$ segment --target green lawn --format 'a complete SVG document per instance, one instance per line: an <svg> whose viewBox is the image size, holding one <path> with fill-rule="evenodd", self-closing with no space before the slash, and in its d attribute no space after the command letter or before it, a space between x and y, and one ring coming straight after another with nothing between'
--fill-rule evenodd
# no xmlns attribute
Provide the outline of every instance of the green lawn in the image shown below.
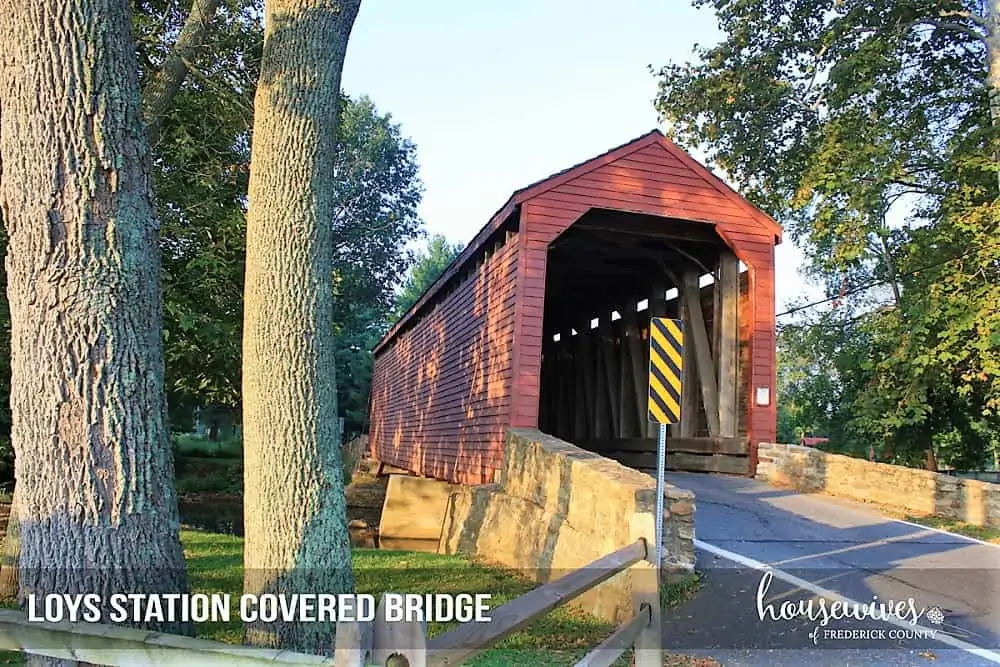
<svg viewBox="0 0 1000 667"><path fill-rule="evenodd" d="M532 583L516 573L473 563L459 557L385 550L355 550L353 562L358 592L378 595L383 592L416 593L492 593L491 606L495 606L521 595L534 587ZM564 608L550 613L524 630L513 635L469 664L484 667L497 667L511 665L537 665L541 667L573 664L614 630L610 624L578 611ZM182 535L193 592L228 593L237 598L242 591L242 538L205 532L185 531ZM238 644L242 636L239 620L226 623L207 623L196 626L199 637ZM694 579L664 590L664 601L670 605L686 598L698 583ZM717 663L691 660L683 656L668 656L665 665L708 665ZM0 664L22 664L21 654L0 654ZM440 624L429 624L428 633L432 636L451 627ZM630 657L626 654L616 665L628 665Z"/></svg>
<svg viewBox="0 0 1000 667"><path fill-rule="evenodd" d="M983 527L940 516L928 515L921 516L905 515L905 519L914 523L944 530L1000 545L1000 529L992 527Z"/></svg>

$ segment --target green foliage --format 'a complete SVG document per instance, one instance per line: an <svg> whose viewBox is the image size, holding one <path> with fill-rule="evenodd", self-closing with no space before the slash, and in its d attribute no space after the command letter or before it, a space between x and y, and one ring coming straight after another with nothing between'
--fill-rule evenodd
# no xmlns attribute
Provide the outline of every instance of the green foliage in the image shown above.
<svg viewBox="0 0 1000 667"><path fill-rule="evenodd" d="M451 245L443 235L434 235L429 239L426 250L417 258L407 279L396 298L395 309L395 316L398 320L409 310L458 256L464 248L460 245Z"/></svg>
<svg viewBox="0 0 1000 667"><path fill-rule="evenodd" d="M718 46L696 48L696 62L661 68L657 107L681 145L701 149L755 202L782 222L808 254L808 269L834 297L861 284L883 285L840 300L840 310L782 330L780 343L783 381L780 415L784 437L796 430L826 431L840 447L859 453L872 443L884 458L911 464L927 460L927 451L962 465L979 461L1000 433L997 413L1000 406L1000 254L997 194L997 128L990 122L986 50L979 3L960 0L785 0L696 0L695 5L714 7L724 39Z"/></svg>
<svg viewBox="0 0 1000 667"><path fill-rule="evenodd" d="M217 440L211 440L201 436L189 434L175 434L172 438L176 455L182 457L218 458L231 459L241 459L243 454L242 449L242 441L238 438L229 438Z"/></svg>
<svg viewBox="0 0 1000 667"><path fill-rule="evenodd" d="M171 422L177 431L192 428L194 414L200 408L239 414L240 402L246 195L248 178L252 105L262 48L261 3L223 0L210 32L211 47L195 61L164 120L159 143L154 148L153 170L155 202L161 226L166 386ZM415 148L388 114L380 113L371 100L343 98L339 150L329 168L337 175L339 204L330 221L335 230L335 314L339 402L348 436L365 428L371 372L371 348L386 329L395 305L395 289L414 260L407 244L423 235L417 210L422 194ZM190 9L190 0L142 0L135 5L132 17L143 85L161 66ZM9 445L10 327L6 298L0 296L0 484L13 478L13 455ZM0 236L0 250L6 250L5 237Z"/></svg>
<svg viewBox="0 0 1000 667"><path fill-rule="evenodd" d="M211 32L212 46L194 66L164 123L155 163L157 206L162 220L167 378L172 421L181 424L200 406L228 407L238 411L240 403L246 193L248 174L252 105L262 47L258 4L233 1L223 6ZM406 245L423 234L417 210L422 194L415 148L388 114L381 114L369 98L351 99L344 97L341 105L339 147L330 167L336 178L338 205L330 220L335 232L335 315L339 404L348 434L364 429L371 372L368 351L380 335L393 305L394 287L403 277L413 259ZM163 60L165 45L179 28L187 7L169 0L149 0L136 20L142 62L150 69Z"/></svg>

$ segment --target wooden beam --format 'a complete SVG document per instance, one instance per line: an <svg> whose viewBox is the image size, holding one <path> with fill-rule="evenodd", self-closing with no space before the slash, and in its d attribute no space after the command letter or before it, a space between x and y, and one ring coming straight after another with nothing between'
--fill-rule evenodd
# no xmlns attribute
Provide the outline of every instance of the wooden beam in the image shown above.
<svg viewBox="0 0 1000 667"><path fill-rule="evenodd" d="M749 442L747 438L682 438L670 437L667 441L667 449L671 452L681 452L697 454L725 454L745 456L749 454ZM656 438L629 438L627 439L610 439L579 441L578 445L583 448L597 453L612 452L655 453L657 446Z"/></svg>
<svg viewBox="0 0 1000 667"><path fill-rule="evenodd" d="M610 410L609 434L613 436L618 433L620 420L618 393L619 380L618 373L618 352L614 337L613 327L610 318L610 313L601 314L599 327L601 346L603 352L602 357L604 364L604 373L603 382L606 386L606 394Z"/></svg>
<svg viewBox="0 0 1000 667"><path fill-rule="evenodd" d="M692 270L684 273L683 283L685 326L684 346L693 345L697 367L697 373L710 436L715 437L719 435L719 422L718 391L708 335L706 330L702 308L697 274Z"/></svg>
<svg viewBox="0 0 1000 667"><path fill-rule="evenodd" d="M632 374L632 390L634 394L634 405L637 428L635 430L636 435L645 434L647 419L648 383L648 361L644 361L643 343L636 310L636 301L632 299L623 315L628 342Z"/></svg>
<svg viewBox="0 0 1000 667"><path fill-rule="evenodd" d="M693 326L689 317L686 313L688 300L693 297L684 288L685 275L678 287L680 295L679 313L683 323L682 378L681 397L681 418L677 430L670 435L686 438L691 438L697 435L699 421L698 380L699 376L693 340ZM696 304L700 309L700 295L696 294L694 298ZM695 285L697 288L697 280L695 276Z"/></svg>
<svg viewBox="0 0 1000 667"><path fill-rule="evenodd" d="M609 408L610 399L607 392L607 384L605 375L606 361L606 346L600 334L600 329L590 329L588 324L588 334L592 335L595 353L594 386L595 401L593 407L595 417L594 432L595 438L603 438L609 436L612 432L610 425L611 419Z"/></svg>
<svg viewBox="0 0 1000 667"><path fill-rule="evenodd" d="M720 256L720 277L715 287L720 305L716 328L719 333L718 342L718 363L719 435L723 437L733 437L737 435L738 425L738 383L739 349L738 314L739 286L739 260L733 253L726 251Z"/></svg>
<svg viewBox="0 0 1000 667"><path fill-rule="evenodd" d="M572 599L593 588L647 557L648 538L644 538L530 591L514 600L491 610L491 623L465 623L428 641L427 646L430 652L427 663L428 667L446 667L462 664L487 650L500 641Z"/></svg>
<svg viewBox="0 0 1000 667"><path fill-rule="evenodd" d="M709 472L739 475L745 475L749 473L749 457L745 456L721 455L703 455L679 452L667 452L667 469L700 472Z"/></svg>
<svg viewBox="0 0 1000 667"><path fill-rule="evenodd" d="M579 331L573 340L574 350L574 374L575 396L574 423L574 442L580 442L588 437L588 415L590 410L587 402L586 389L586 374L584 354L585 338Z"/></svg>
<svg viewBox="0 0 1000 667"><path fill-rule="evenodd" d="M618 397L619 415L617 432L619 438L624 438L632 435L631 404L632 395L630 383L631 366L629 356L629 348L627 338L627 329L623 318L618 320L618 358L617 362L619 383L618 390ZM621 313L621 308L616 308L617 312Z"/></svg>

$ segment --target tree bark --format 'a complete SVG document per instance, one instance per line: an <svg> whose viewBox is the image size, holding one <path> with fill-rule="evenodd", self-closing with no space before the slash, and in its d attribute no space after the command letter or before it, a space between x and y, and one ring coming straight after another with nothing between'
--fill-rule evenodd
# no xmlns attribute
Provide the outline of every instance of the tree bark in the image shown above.
<svg viewBox="0 0 1000 667"><path fill-rule="evenodd" d="M256 94L248 209L243 354L243 392L245 479L245 592L337 593L354 591L339 442L333 330L333 218L335 208L333 173L338 126L340 78L349 37L361 0L268 0L265 4L265 35L260 79ZM330 623L286 624L248 624L245 637L249 643L319 654L331 654L334 630Z"/></svg>
<svg viewBox="0 0 1000 667"><path fill-rule="evenodd" d="M128 0L0 0L0 37L2 106L0 204L8 230L7 288L12 324L11 414L17 490L13 509L20 519L20 594L97 593L106 597L115 592L175 593L188 591L173 481L173 464L166 426L158 225L151 202L148 145L141 117L139 90ZM165 623L146 626L169 632L190 632L190 624Z"/></svg>
<svg viewBox="0 0 1000 667"><path fill-rule="evenodd" d="M161 136L162 121L172 102L179 91L188 72L188 63L192 62L205 48L205 38L210 26L211 20L218 8L220 0L193 0L191 9L183 27L163 64L156 74L149 82L143 92L143 110L150 146L157 147Z"/></svg>

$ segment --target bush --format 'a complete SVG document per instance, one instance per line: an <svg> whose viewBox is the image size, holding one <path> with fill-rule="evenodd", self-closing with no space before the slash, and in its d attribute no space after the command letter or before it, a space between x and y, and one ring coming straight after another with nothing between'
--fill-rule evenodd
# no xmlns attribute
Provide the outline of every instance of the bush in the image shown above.
<svg viewBox="0 0 1000 667"><path fill-rule="evenodd" d="M241 439L235 438L223 439L214 441L200 435L192 434L175 434L172 439L175 451L179 456L213 458L242 459L242 444Z"/></svg>

